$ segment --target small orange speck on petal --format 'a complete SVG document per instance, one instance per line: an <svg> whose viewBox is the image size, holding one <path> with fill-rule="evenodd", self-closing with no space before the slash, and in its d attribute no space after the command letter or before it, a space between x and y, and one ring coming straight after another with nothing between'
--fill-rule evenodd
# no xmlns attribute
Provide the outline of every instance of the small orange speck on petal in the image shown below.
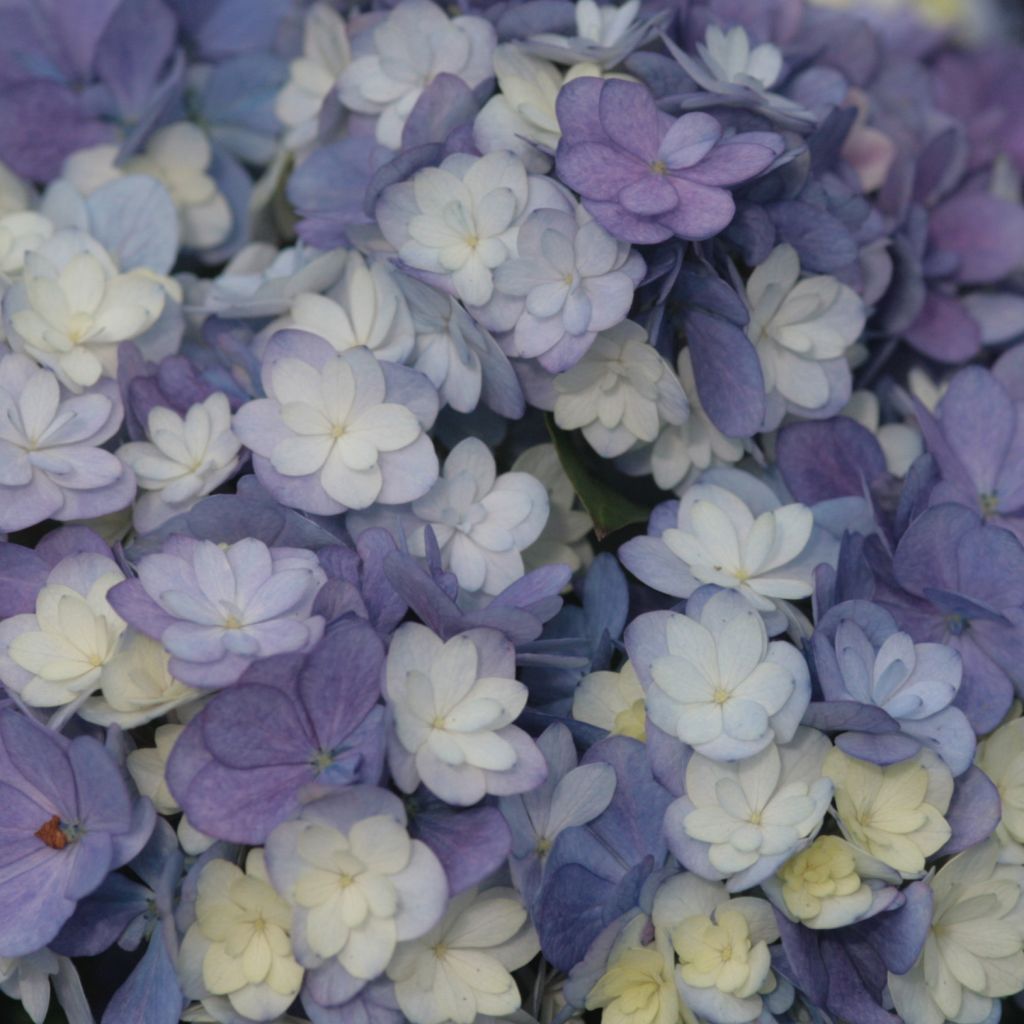
<svg viewBox="0 0 1024 1024"><path fill-rule="evenodd" d="M53 849L62 850L68 845L68 839L61 827L61 821L59 816L55 815L43 824L35 834L44 844Z"/></svg>

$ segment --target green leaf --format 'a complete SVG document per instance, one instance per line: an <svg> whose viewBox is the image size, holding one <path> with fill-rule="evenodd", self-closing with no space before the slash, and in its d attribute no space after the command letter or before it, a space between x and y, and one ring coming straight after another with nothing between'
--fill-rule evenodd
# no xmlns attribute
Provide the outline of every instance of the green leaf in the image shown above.
<svg viewBox="0 0 1024 1024"><path fill-rule="evenodd" d="M602 479L613 472L608 461L600 459L582 442L578 434L564 431L555 424L550 414L546 418L547 427L561 464L583 506L592 518L596 535L601 539L625 527L646 522L651 510L625 496L624 489L631 486L629 479L617 473L618 481Z"/></svg>

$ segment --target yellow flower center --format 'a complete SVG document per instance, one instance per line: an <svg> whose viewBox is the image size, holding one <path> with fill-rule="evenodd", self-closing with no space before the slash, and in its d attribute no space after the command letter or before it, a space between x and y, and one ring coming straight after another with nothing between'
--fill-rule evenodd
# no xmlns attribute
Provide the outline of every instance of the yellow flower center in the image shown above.
<svg viewBox="0 0 1024 1024"><path fill-rule="evenodd" d="M783 885L782 895L788 911L799 920L810 920L821 912L823 900L852 895L861 888L861 880L857 872L854 857L847 844L838 836L819 836L812 845L789 860L777 874Z"/></svg>

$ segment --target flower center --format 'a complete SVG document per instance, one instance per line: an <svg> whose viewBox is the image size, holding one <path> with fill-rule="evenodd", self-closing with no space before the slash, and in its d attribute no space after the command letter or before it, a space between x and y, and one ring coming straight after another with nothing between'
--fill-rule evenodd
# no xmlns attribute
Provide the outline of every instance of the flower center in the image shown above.
<svg viewBox="0 0 1024 1024"><path fill-rule="evenodd" d="M969 627L969 620L961 614L952 614L947 617L946 622L947 628L950 634L954 636L959 636Z"/></svg>
<svg viewBox="0 0 1024 1024"><path fill-rule="evenodd" d="M722 687L715 688L712 698L714 703L719 705L723 705L728 701L730 696L729 691Z"/></svg>
<svg viewBox="0 0 1024 1024"><path fill-rule="evenodd" d="M68 328L68 337L75 345L86 339L92 327L92 315L80 312L72 315L69 321Z"/></svg>
<svg viewBox="0 0 1024 1024"><path fill-rule="evenodd" d="M665 175L668 169L667 164L663 161L659 159L651 163L650 170L657 175Z"/></svg>

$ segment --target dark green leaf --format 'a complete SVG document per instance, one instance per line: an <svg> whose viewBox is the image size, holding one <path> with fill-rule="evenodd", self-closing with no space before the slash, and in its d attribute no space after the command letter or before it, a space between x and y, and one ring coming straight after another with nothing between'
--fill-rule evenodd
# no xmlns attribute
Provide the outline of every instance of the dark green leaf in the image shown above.
<svg viewBox="0 0 1024 1024"><path fill-rule="evenodd" d="M624 527L647 522L650 510L625 495L626 489L631 487L629 479L613 471L609 462L600 459L587 447L578 434L561 430L550 416L546 416L547 426L561 464L583 506L593 519L595 532L600 540Z"/></svg>

